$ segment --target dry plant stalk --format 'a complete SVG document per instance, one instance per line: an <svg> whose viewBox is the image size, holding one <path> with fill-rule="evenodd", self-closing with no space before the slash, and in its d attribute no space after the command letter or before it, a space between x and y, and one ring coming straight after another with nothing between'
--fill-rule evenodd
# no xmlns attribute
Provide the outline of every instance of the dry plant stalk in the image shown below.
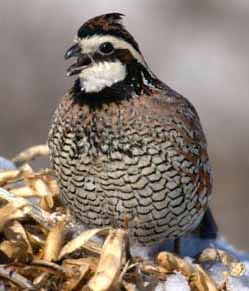
<svg viewBox="0 0 249 291"><path fill-rule="evenodd" d="M78 236L72 240L67 243L62 249L59 255L59 259L61 259L67 255L79 249L84 247L85 243L86 243L92 238L97 235L103 235L108 233L110 229L111 228L104 228L100 229L94 229L88 230L82 233Z"/></svg>
<svg viewBox="0 0 249 291"><path fill-rule="evenodd" d="M105 291L114 289L118 281L120 273L121 273L122 263L125 259L126 255L125 245L127 233L126 231L121 229L111 230L107 238L104 243L101 256L95 274L91 280L89 281L88 286L90 290L99 291Z"/></svg>
<svg viewBox="0 0 249 291"><path fill-rule="evenodd" d="M12 188L11 191L14 195L18 197L29 198L39 196L28 186L24 186L22 187Z"/></svg>
<svg viewBox="0 0 249 291"><path fill-rule="evenodd" d="M4 206L0 208L0 232L1 232L6 224L7 223L12 220L24 217L29 211L28 207L27 209L28 204L27 201L23 200L15 200L17 201L10 202Z"/></svg>
<svg viewBox="0 0 249 291"><path fill-rule="evenodd" d="M22 167L22 171L24 172L24 176L23 177L27 184L33 191L33 192L37 194L37 196L41 197L41 203L44 203L42 208L45 210L49 210L53 208L54 205L53 200L53 196L47 184L43 181L42 177L39 177L35 176L33 170L30 165L26 164Z"/></svg>
<svg viewBox="0 0 249 291"><path fill-rule="evenodd" d="M222 263L223 265L228 267L230 271L230 275L235 277L242 276L245 272L246 268L244 264L240 262L238 262L238 260L232 256L227 254L224 250L217 249L207 248L200 255L197 262L204 263L202 262L213 261L218 261Z"/></svg>
<svg viewBox="0 0 249 291"><path fill-rule="evenodd" d="M61 220L63 221L60 221L49 231L44 249L44 253L43 258L44 260L49 262L58 260L59 254L61 250L64 241L65 229L65 220Z"/></svg>
<svg viewBox="0 0 249 291"><path fill-rule="evenodd" d="M200 265L195 265L195 272L193 272L192 276L190 279L190 286L191 286L193 290L206 291L219 291L219 290L212 278L204 271Z"/></svg>
<svg viewBox="0 0 249 291"><path fill-rule="evenodd" d="M64 260L63 265L67 270L71 270L71 271L73 275L67 276L67 280L64 284L62 290L72 290L76 289L76 290L80 289L80 285L82 285L82 281L83 279L87 280L95 272L97 265L97 259L83 258L79 259L68 259ZM75 272L75 269L79 270L77 271L79 272Z"/></svg>
<svg viewBox="0 0 249 291"><path fill-rule="evenodd" d="M10 241L22 241L26 244L27 250L27 254L32 256L33 255L33 251L29 240L25 230L21 223L15 220L6 225L4 229L4 233L6 238Z"/></svg>
<svg viewBox="0 0 249 291"><path fill-rule="evenodd" d="M174 271L179 271L188 278L189 278L194 271L194 270L193 266L188 263L184 260L177 256L171 253L167 252L161 252L157 257L157 261L159 265L160 266L164 268L168 273L170 273Z"/></svg>
<svg viewBox="0 0 249 291"><path fill-rule="evenodd" d="M27 149L26 149L17 155L12 159L13 163L14 163L19 166L25 163L29 162L34 159L41 156L46 156L49 154L49 150L47 145L45 144L41 145L39 145L33 146Z"/></svg>
<svg viewBox="0 0 249 291"><path fill-rule="evenodd" d="M219 291L215 283L202 268L200 265L193 264L193 265L178 257L171 253L165 252L163 252L158 255L157 259L159 266L163 267L169 273L176 271L181 272L188 280L193 290L206 291Z"/></svg>
<svg viewBox="0 0 249 291"><path fill-rule="evenodd" d="M214 261L218 261L222 262L225 266L229 266L230 264L234 262L234 263L238 261L233 257L229 255L224 251L219 249L209 248L207 248L201 253L198 259L198 262L203 263L203 262Z"/></svg>
<svg viewBox="0 0 249 291"><path fill-rule="evenodd" d="M7 279L14 283L18 286L24 289L31 290L37 290L37 288L33 285L31 281L19 274L9 268L5 265L0 265L0 277Z"/></svg>
<svg viewBox="0 0 249 291"><path fill-rule="evenodd" d="M23 186L19 187L13 188L12 187L11 192L14 194L19 197L27 198L34 197L47 196L40 191L36 192L34 188L29 186ZM53 197L57 197L59 194L59 189L57 184L55 180L52 180L48 178L46 180L46 184L49 190L49 192L47 191L49 193L51 193ZM42 195L40 194L41 192L42 194Z"/></svg>
<svg viewBox="0 0 249 291"><path fill-rule="evenodd" d="M57 220L53 217L47 212L38 206L23 198L18 197L13 194L13 193L9 192L3 188L0 187L0 199L7 201L13 204L13 208L15 211L15 208L20 208L20 206L15 206L18 205L22 205L24 210L23 210L25 215L29 215L30 216L40 224L47 229L51 229L55 224Z"/></svg>
<svg viewBox="0 0 249 291"><path fill-rule="evenodd" d="M9 183L12 182L16 181L18 179L22 176L22 171L18 170L7 170L9 171L0 172L0 187L4 186Z"/></svg>

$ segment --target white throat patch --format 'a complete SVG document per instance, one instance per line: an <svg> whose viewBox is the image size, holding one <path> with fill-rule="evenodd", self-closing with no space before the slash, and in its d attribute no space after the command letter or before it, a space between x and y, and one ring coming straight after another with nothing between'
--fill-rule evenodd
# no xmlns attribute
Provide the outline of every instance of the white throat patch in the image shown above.
<svg viewBox="0 0 249 291"><path fill-rule="evenodd" d="M122 64L119 60L114 62L105 62L95 63L91 66L90 67L83 70L79 75L81 83L81 90L83 90L88 93L91 92L98 92L105 88L105 87L109 87L116 83L125 79L126 75L126 65Z"/></svg>

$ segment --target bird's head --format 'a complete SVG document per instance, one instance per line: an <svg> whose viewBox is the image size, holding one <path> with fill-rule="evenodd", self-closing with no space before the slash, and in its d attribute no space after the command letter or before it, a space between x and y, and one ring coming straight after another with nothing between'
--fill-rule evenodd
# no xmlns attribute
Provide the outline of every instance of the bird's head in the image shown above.
<svg viewBox="0 0 249 291"><path fill-rule="evenodd" d="M107 87L111 87L116 84L123 81L129 82L132 87L137 88L142 81L142 77L147 79L154 78L146 64L137 43L130 33L126 30L122 24L122 19L123 15L118 13L112 13L103 15L90 19L79 28L75 42L76 42L72 47L68 49L65 55L65 59L75 57L77 61L68 68L67 72L67 76L78 75L81 86L81 90L87 93L92 93L99 92Z"/></svg>

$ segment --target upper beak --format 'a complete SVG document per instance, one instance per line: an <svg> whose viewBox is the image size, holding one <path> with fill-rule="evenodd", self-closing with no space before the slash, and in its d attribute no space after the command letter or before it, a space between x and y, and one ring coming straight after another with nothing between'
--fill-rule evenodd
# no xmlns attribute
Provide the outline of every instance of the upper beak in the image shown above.
<svg viewBox="0 0 249 291"><path fill-rule="evenodd" d="M66 60L73 57L77 57L77 58L76 62L69 67L67 71L67 76L71 76L77 74L78 74L85 68L89 66L92 62L92 58L90 55L81 53L81 47L78 45L80 44L75 44L67 50L64 57Z"/></svg>
<svg viewBox="0 0 249 291"><path fill-rule="evenodd" d="M65 57L65 61L66 60L72 57L77 57L79 54L81 50L81 49L78 43L69 48L65 54L64 59Z"/></svg>

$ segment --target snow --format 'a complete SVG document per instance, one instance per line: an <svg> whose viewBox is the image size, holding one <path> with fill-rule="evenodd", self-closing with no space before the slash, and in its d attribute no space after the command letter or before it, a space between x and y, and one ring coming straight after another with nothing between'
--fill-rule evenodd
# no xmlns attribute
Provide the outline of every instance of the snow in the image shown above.
<svg viewBox="0 0 249 291"><path fill-rule="evenodd" d="M157 286L155 290L156 291L189 291L191 290L186 279L185 278L181 273L177 272L173 275L168 276L168 277L166 282L160 282Z"/></svg>
<svg viewBox="0 0 249 291"><path fill-rule="evenodd" d="M239 277L229 277L227 286L227 290L230 291L248 291L249 289L249 277L246 278L248 279L242 279Z"/></svg>
<svg viewBox="0 0 249 291"><path fill-rule="evenodd" d="M244 275L237 277L229 276L227 282L227 290L230 291L249 291L249 263L247 262L243 262L246 268ZM222 264L217 262L218 263L215 263L210 266L205 266L208 271L208 272L212 277L218 285L223 281L224 275L222 275L226 272L229 272L228 268L226 267Z"/></svg>
<svg viewBox="0 0 249 291"><path fill-rule="evenodd" d="M10 161L0 156L0 172L6 170L11 170L16 169L15 165Z"/></svg>
<svg viewBox="0 0 249 291"><path fill-rule="evenodd" d="M155 290L156 291L189 291L191 290L186 279L185 278L181 273L177 272L175 274L169 275L166 281L164 282L160 282L157 286ZM229 276L227 282L227 291L249 291L249 263L245 262L246 267L247 269L244 275L239 277L235 277ZM225 266L218 262L213 264L210 267L206 266L206 269L215 281L217 283L218 287L223 280L224 278L224 272L228 272L228 271L227 267L223 267Z"/></svg>

